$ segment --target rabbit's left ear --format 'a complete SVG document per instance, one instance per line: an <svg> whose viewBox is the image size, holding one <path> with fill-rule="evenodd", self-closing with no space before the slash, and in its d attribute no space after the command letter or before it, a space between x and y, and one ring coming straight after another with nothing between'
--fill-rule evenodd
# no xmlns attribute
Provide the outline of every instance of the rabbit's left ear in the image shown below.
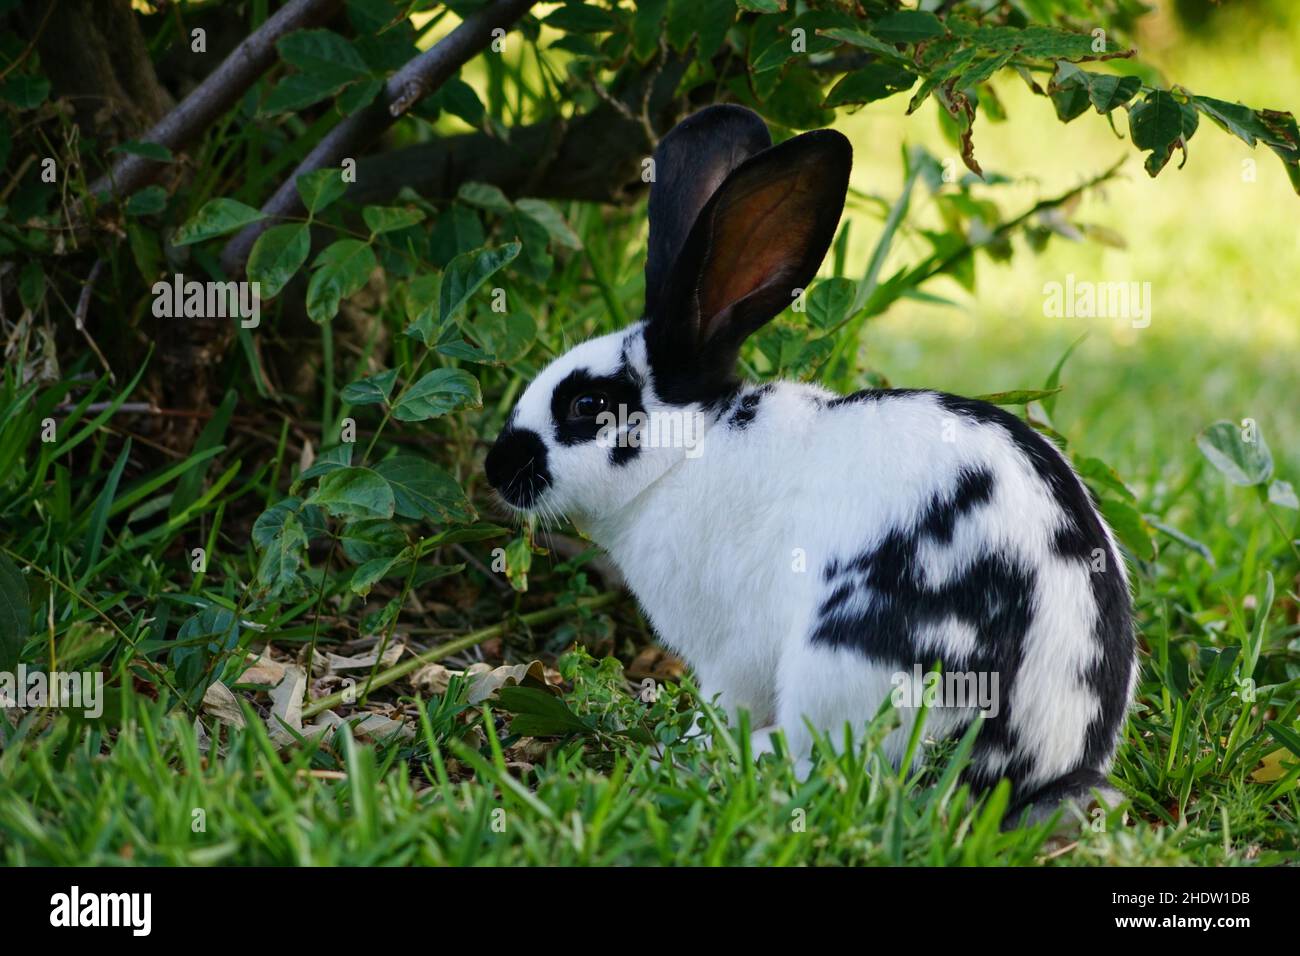
<svg viewBox="0 0 1300 956"><path fill-rule="evenodd" d="M727 389L742 341L792 303L798 292L812 280L833 238L844 204L853 153L847 139L837 131L821 130L806 133L755 155L732 171L701 211L678 256L664 292L653 314L647 316L646 340L657 391L667 402L708 401Z"/></svg>

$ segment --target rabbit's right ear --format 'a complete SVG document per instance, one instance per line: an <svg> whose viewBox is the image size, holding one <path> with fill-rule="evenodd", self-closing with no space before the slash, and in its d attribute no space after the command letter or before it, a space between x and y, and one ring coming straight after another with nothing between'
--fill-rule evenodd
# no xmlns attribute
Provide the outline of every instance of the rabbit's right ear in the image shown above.
<svg viewBox="0 0 1300 956"><path fill-rule="evenodd" d="M771 146L771 136L763 120L755 112L740 106L725 104L703 108L680 122L662 138L653 156L653 179L650 191L648 251L645 272L645 314L654 316L661 309L674 264L702 209L731 172L747 159Z"/></svg>

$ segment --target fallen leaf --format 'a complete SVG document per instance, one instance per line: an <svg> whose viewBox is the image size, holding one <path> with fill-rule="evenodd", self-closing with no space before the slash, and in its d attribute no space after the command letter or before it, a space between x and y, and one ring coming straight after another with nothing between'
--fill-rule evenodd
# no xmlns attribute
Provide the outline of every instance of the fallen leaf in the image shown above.
<svg viewBox="0 0 1300 956"><path fill-rule="evenodd" d="M405 646L401 644L393 644L385 650L382 659L378 659L377 650L366 654L354 656L342 656L331 653L323 654L324 664L328 673L333 673L353 670L372 669L378 660L381 665L385 667L389 666L397 661L405 650ZM317 655L317 661L321 660L321 655Z"/></svg>
<svg viewBox="0 0 1300 956"><path fill-rule="evenodd" d="M425 665L416 671L411 678L412 685L424 695L443 695L447 690L452 676L454 672L437 662L433 662Z"/></svg>
<svg viewBox="0 0 1300 956"><path fill-rule="evenodd" d="M272 701L272 710L267 722L270 736L273 742L282 747L293 742L296 738L289 728L301 735L303 726L302 718L303 697L307 682L304 670L296 665L285 665L285 677L270 693Z"/></svg>
<svg viewBox="0 0 1300 956"><path fill-rule="evenodd" d="M1263 757L1259 768L1252 772L1251 779L1258 783L1271 783L1280 780L1294 765L1294 756L1287 748L1280 748ZM1282 762L1286 758L1289 765L1284 767Z"/></svg>
<svg viewBox="0 0 1300 956"><path fill-rule="evenodd" d="M286 665L271 658L269 648L262 651L253 664L246 669L239 678L237 683L275 686L283 679Z"/></svg>
<svg viewBox="0 0 1300 956"><path fill-rule="evenodd" d="M202 703L202 710L224 723L239 727L244 727L246 722L239 705L238 699L226 685L218 681L211 684L205 691Z"/></svg>
<svg viewBox="0 0 1300 956"><path fill-rule="evenodd" d="M540 660L534 660L526 664L503 665L475 675L468 689L467 699L470 704L477 704L495 695L498 690L507 686L529 686L549 691L557 696L561 694L560 689L548 683L545 666ZM467 673L471 674L475 671L472 666Z"/></svg>

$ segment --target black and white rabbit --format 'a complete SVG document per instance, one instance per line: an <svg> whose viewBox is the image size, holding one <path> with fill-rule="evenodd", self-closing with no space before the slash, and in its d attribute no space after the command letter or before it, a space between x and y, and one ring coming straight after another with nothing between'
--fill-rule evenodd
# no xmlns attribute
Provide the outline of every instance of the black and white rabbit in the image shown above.
<svg viewBox="0 0 1300 956"><path fill-rule="evenodd" d="M1136 664L1129 592L1119 549L1078 477L1056 448L1014 415L980 401L924 390L868 390L844 397L800 382L741 383L734 372L742 341L792 303L814 277L838 226L851 167L850 142L834 130L812 131L774 146L760 117L738 106L713 106L688 117L663 138L654 156L644 318L627 329L580 344L547 366L527 388L486 459L487 478L509 505L525 511L566 515L614 558L662 641L692 665L703 693L751 713L756 753L769 749L769 732L780 727L796 757L809 753L808 724L840 736L844 723L863 727L894 691L940 660L945 670L996 676L1000 701L984 716L973 706L930 709L924 725L929 736L948 736L981 719L969 776L981 788L1009 777L1015 807L1034 806L1034 817L1098 788L1116 800L1105 779L1132 693ZM906 748L914 708L886 743L897 762Z"/></svg>

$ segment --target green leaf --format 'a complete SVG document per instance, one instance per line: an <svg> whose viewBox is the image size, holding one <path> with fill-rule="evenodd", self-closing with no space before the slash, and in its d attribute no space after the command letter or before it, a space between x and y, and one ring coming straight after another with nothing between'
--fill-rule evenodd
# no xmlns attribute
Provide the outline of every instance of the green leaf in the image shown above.
<svg viewBox="0 0 1300 956"><path fill-rule="evenodd" d="M304 471L297 477L296 482L303 482L340 468L350 466L353 455L353 444L341 444L324 450L318 455L313 465Z"/></svg>
<svg viewBox="0 0 1300 956"><path fill-rule="evenodd" d="M1089 74L1092 78L1089 87L1089 99L1099 114L1105 114L1131 100L1141 89L1141 80L1135 76L1120 76L1108 74Z"/></svg>
<svg viewBox="0 0 1300 956"><path fill-rule="evenodd" d="M327 167L300 175L295 182L296 189L310 215L314 216L346 193L347 183L343 180L342 169L334 167Z"/></svg>
<svg viewBox="0 0 1300 956"><path fill-rule="evenodd" d="M497 692L497 707L515 715L508 730L512 734L534 737L543 736L563 736L575 733L582 734L593 734L596 730L572 711L562 699L548 692L536 688L515 685L500 688Z"/></svg>
<svg viewBox="0 0 1300 956"><path fill-rule="evenodd" d="M1278 479L1269 484L1267 496L1270 503L1275 505L1293 510L1300 510L1300 499L1291 483Z"/></svg>
<svg viewBox="0 0 1300 956"><path fill-rule="evenodd" d="M883 17L872 24L870 33L886 43L911 43L944 35L946 31L943 22L931 12L914 11L902 11Z"/></svg>
<svg viewBox="0 0 1300 956"><path fill-rule="evenodd" d="M173 245L188 245L228 233L265 218L262 212L235 200L219 198L206 202L195 215L180 227L173 239Z"/></svg>
<svg viewBox="0 0 1300 956"><path fill-rule="evenodd" d="M1217 566L1212 552L1207 545L1176 528L1160 521L1157 517L1150 515L1145 515L1147 522L1158 531L1172 538L1198 554L1212 567Z"/></svg>
<svg viewBox="0 0 1300 956"><path fill-rule="evenodd" d="M308 542L307 536L297 514L286 509L265 512L257 521L262 525L259 532L264 544L256 575L258 583L265 587L269 597L275 598L294 587L299 580L299 572ZM267 522L262 521L272 515Z"/></svg>
<svg viewBox="0 0 1300 956"><path fill-rule="evenodd" d="M826 107L836 107L847 104L863 104L873 102L910 89L916 82L916 76L907 70L889 63L877 62L845 75L829 92L824 102Z"/></svg>
<svg viewBox="0 0 1300 956"><path fill-rule="evenodd" d="M506 545L505 554L506 576L513 589L520 592L526 592L528 588L528 573L531 567L533 554L531 545L526 535L519 535Z"/></svg>
<svg viewBox="0 0 1300 956"><path fill-rule="evenodd" d="M486 183L470 181L462 184L458 189L457 198L470 205L503 215L513 211L513 206L509 200L498 187Z"/></svg>
<svg viewBox="0 0 1300 956"><path fill-rule="evenodd" d="M359 566L353 574L349 584L350 589L355 593L362 595L367 595L373 586L390 573L397 561L395 557L375 558Z"/></svg>
<svg viewBox="0 0 1300 956"><path fill-rule="evenodd" d="M366 206L363 210L363 218L368 228L375 235L407 228L424 220L425 214L422 210L412 207L394 207Z"/></svg>
<svg viewBox="0 0 1300 956"><path fill-rule="evenodd" d="M16 668L21 650L30 633L31 615L26 577L5 554L0 553L0 671L12 672Z"/></svg>
<svg viewBox="0 0 1300 956"><path fill-rule="evenodd" d="M408 544L406 533L393 521L386 519L367 519L348 523L340 535L341 547L348 559L359 565L381 558L387 558L390 562L395 561Z"/></svg>
<svg viewBox="0 0 1300 956"><path fill-rule="evenodd" d="M1051 389L1028 389L1012 390L981 395L976 397L977 400L996 405L1026 405L1031 402L1042 401L1060 392L1064 386L1058 386Z"/></svg>
<svg viewBox="0 0 1300 956"><path fill-rule="evenodd" d="M1254 147L1257 141L1262 141L1269 145L1286 147L1290 146L1285 137L1281 136L1264 121L1258 112L1240 103L1230 103L1209 97L1192 96L1192 104L1226 131L1238 137L1249 146Z"/></svg>
<svg viewBox="0 0 1300 956"><path fill-rule="evenodd" d="M269 300L279 293L302 266L310 252L310 229L304 222L272 227L258 237L253 246L248 259L247 272L249 280L260 283L260 295L263 300Z"/></svg>
<svg viewBox="0 0 1300 956"><path fill-rule="evenodd" d="M456 256L447 266L443 275L439 295L439 326L448 323L479 287L491 276L518 256L521 246L517 241L499 247L479 249Z"/></svg>
<svg viewBox="0 0 1300 956"><path fill-rule="evenodd" d="M154 214L162 211L166 206L168 195L163 186L153 185L145 188L133 194L126 203L126 213L137 216Z"/></svg>
<svg viewBox="0 0 1300 956"><path fill-rule="evenodd" d="M1150 561L1155 560L1157 552L1151 526L1138 511L1126 503L1110 498L1103 498L1098 505L1100 511L1121 542L1125 544L1134 555L1143 560Z"/></svg>
<svg viewBox="0 0 1300 956"><path fill-rule="evenodd" d="M442 109L463 121L471 127L479 127L483 120L486 110L473 87L456 76L447 81L435 96L437 105Z"/></svg>
<svg viewBox="0 0 1300 956"><path fill-rule="evenodd" d="M1182 104L1169 92L1162 90L1154 90L1139 104L1129 110L1130 135L1135 147L1141 150L1151 150L1144 167L1153 178L1168 162L1175 147L1190 138L1196 127L1196 112L1192 107Z"/></svg>
<svg viewBox="0 0 1300 956"><path fill-rule="evenodd" d="M330 514L337 517L364 518L391 518L395 510L394 494L389 484L381 475L368 468L358 467L347 467L332 471L322 477L318 489L305 501L323 508Z"/></svg>
<svg viewBox="0 0 1300 956"><path fill-rule="evenodd" d="M1297 757L1300 757L1300 735L1276 721L1266 720L1265 725L1275 740Z"/></svg>
<svg viewBox="0 0 1300 956"><path fill-rule="evenodd" d="M1085 332L1073 341L1054 366L1050 373L1044 386L1044 390L1055 392L1059 385L1061 374L1066 363L1074 351L1087 337L1088 333ZM1057 397L1053 394L1042 400L1043 406L1048 415L1054 415Z"/></svg>
<svg viewBox="0 0 1300 956"><path fill-rule="evenodd" d="M552 244L574 250L581 250L583 246L580 238L569 225L560 212L550 203L540 199L522 198L515 203L516 211L528 217L543 227L549 236Z"/></svg>
<svg viewBox="0 0 1300 956"><path fill-rule="evenodd" d="M413 456L395 456L375 466L375 471L388 481L393 491L396 513L406 518L458 523L473 521L477 516L460 486L452 476L434 464Z"/></svg>
<svg viewBox="0 0 1300 956"><path fill-rule="evenodd" d="M1136 498L1132 491L1127 487L1114 469L1099 459L1092 457L1084 457L1075 461L1078 472L1082 478L1110 491L1131 502L1135 502Z"/></svg>
<svg viewBox="0 0 1300 956"><path fill-rule="evenodd" d="M15 75L7 78L0 86L0 97L20 110L29 110L40 106L48 97L51 87L50 81L41 77L26 75Z"/></svg>
<svg viewBox="0 0 1300 956"><path fill-rule="evenodd" d="M1065 122L1082 112L1082 107L1076 110L1081 94L1086 93L1087 101L1102 115L1130 101L1140 90L1142 84L1138 77L1086 72L1068 61L1058 61L1049 89L1061 113L1059 104L1070 104L1069 111L1072 115L1062 117Z"/></svg>
<svg viewBox="0 0 1300 956"><path fill-rule="evenodd" d="M345 386L340 393L341 400L352 406L384 403L390 395L397 376L397 371L389 369Z"/></svg>
<svg viewBox="0 0 1300 956"><path fill-rule="evenodd" d="M399 398L393 413L398 420L410 422L421 421L440 416L465 407L481 407L482 401L479 383L472 375L460 369L440 368L424 375Z"/></svg>
<svg viewBox="0 0 1300 956"><path fill-rule="evenodd" d="M896 47L877 38L863 31L840 27L819 30L818 34L841 43L845 43L874 52L890 60L902 62L903 57Z"/></svg>
<svg viewBox="0 0 1300 956"><path fill-rule="evenodd" d="M364 60L350 41L328 29L297 30L282 37L276 44L282 58L306 73L341 85L355 80L368 78L369 70Z"/></svg>
<svg viewBox="0 0 1300 956"><path fill-rule="evenodd" d="M372 103L384 87L384 81L372 78L355 83L345 88L337 99L336 106L339 112L344 116L349 116Z"/></svg>
<svg viewBox="0 0 1300 956"><path fill-rule="evenodd" d="M663 30L663 22L667 7L667 0L640 0L636 4L632 24L632 47L638 61L647 62L659 49L659 39Z"/></svg>
<svg viewBox="0 0 1300 956"><path fill-rule="evenodd" d="M1261 485L1269 480L1273 472L1273 463L1271 453L1257 424L1252 423L1245 429L1230 421L1220 421L1209 426L1198 435L1196 441L1203 455L1234 484L1241 486Z"/></svg>
<svg viewBox="0 0 1300 956"><path fill-rule="evenodd" d="M853 304L856 293L856 283L847 278L838 277L820 281L808 292L806 308L809 321L817 328L825 330L833 327L846 319Z"/></svg>
<svg viewBox="0 0 1300 956"><path fill-rule="evenodd" d="M485 311L478 316L470 330L473 337L492 353L495 363L510 364L522 359L537 337L537 324L529 313L522 311L513 311L507 314Z"/></svg>
<svg viewBox="0 0 1300 956"><path fill-rule="evenodd" d="M20 273L18 284L19 298L24 307L33 312L37 311L45 296L46 279L43 267L39 260L33 259L24 265Z"/></svg>
<svg viewBox="0 0 1300 956"><path fill-rule="evenodd" d="M296 112L332 96L345 87L347 83L339 83L335 77L303 73L295 73L284 77L272 88L259 110L260 115L269 116L289 112Z"/></svg>
<svg viewBox="0 0 1300 956"><path fill-rule="evenodd" d="M319 254L313 265L314 272L308 286L306 303L309 316L317 323L328 321L337 313L341 300L356 293L365 286L377 264L373 250L364 240L344 239L332 243Z"/></svg>
<svg viewBox="0 0 1300 956"><path fill-rule="evenodd" d="M614 30L619 26L619 20L609 11L600 7L583 3L563 5L541 21L548 27L565 32L584 33L607 32Z"/></svg>

